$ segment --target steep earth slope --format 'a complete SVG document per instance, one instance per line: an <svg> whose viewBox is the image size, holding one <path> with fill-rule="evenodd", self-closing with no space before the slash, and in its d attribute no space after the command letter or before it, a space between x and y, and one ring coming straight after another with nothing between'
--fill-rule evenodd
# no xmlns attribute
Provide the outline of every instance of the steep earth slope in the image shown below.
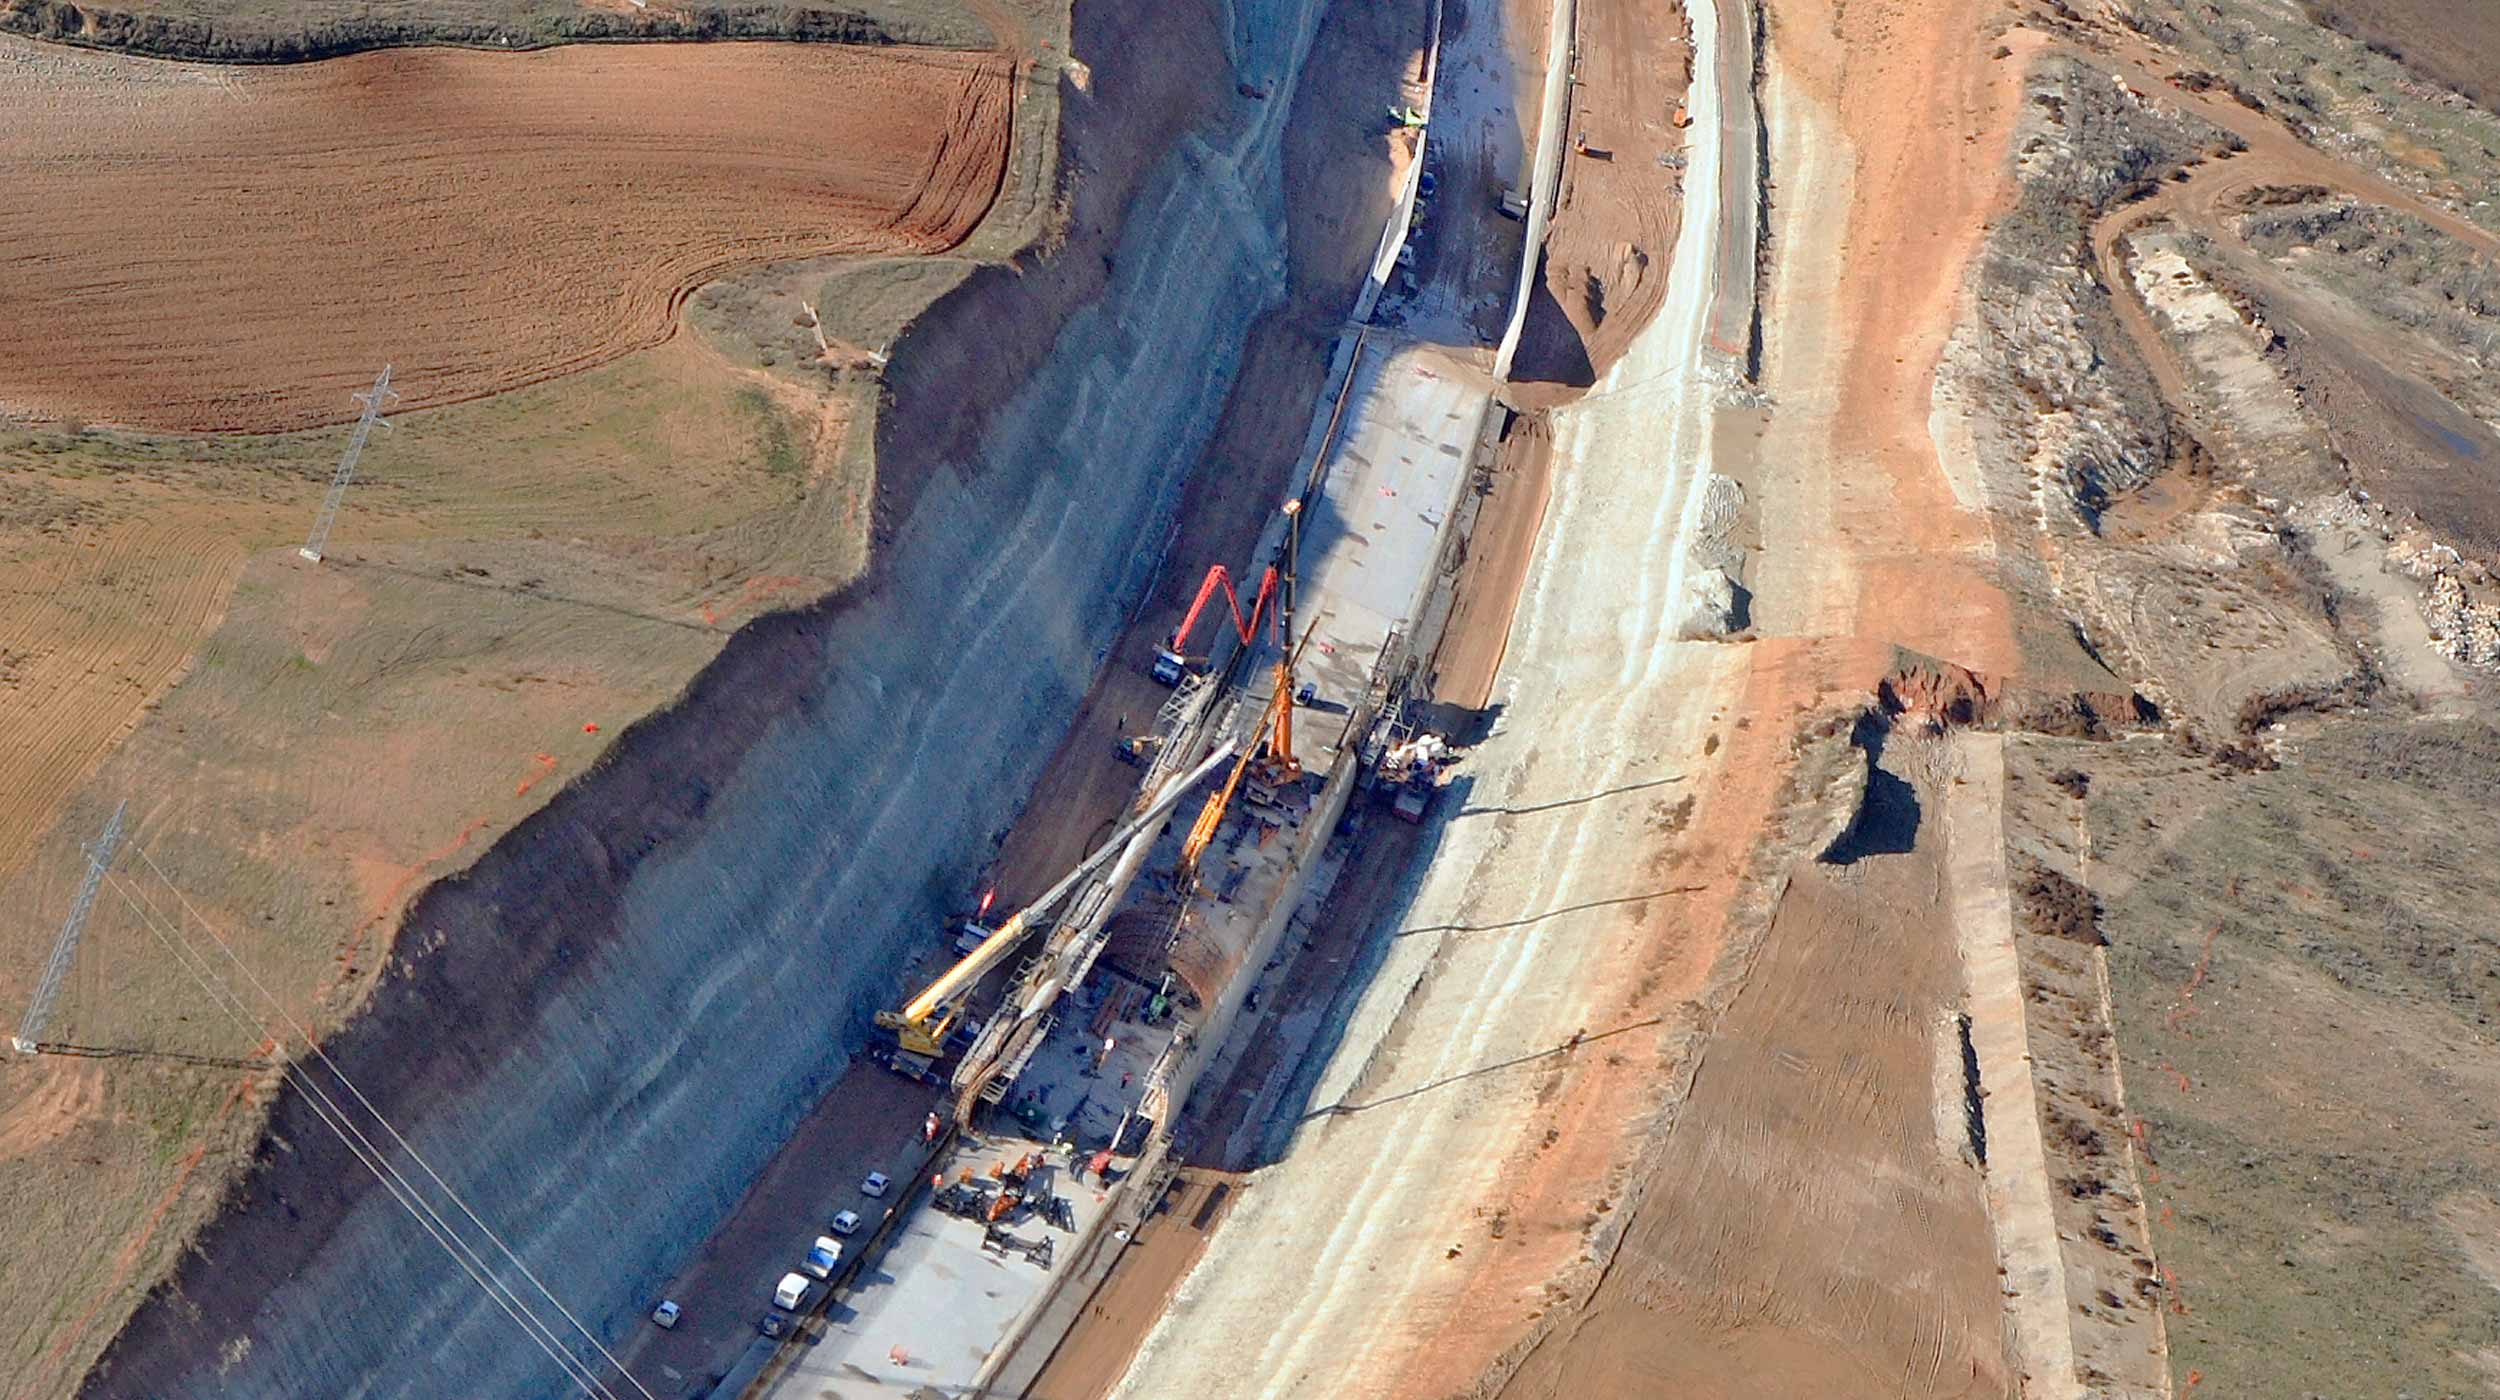
<svg viewBox="0 0 2500 1400"><path fill-rule="evenodd" d="M0 1285L30 1301L0 1333L0 1389L31 1396L63 1393L181 1252L248 1156L266 1106L264 1060L331 1028L371 990L407 901L431 879L458 869L604 755L614 733L675 696L744 622L833 592L859 575L872 533L874 365L756 345L756 325L787 326L810 299L836 341L881 346L972 268L1027 246L1052 218L1064 17L1022 1L981 6L1023 52L1051 56L1017 68L1010 143L987 215L941 258L812 259L818 282L792 293L751 272L736 274L731 313L580 373L435 409L406 409L372 438L322 564L296 556L347 433L167 434L0 414L0 554L12 607L0 634L0 684L14 722L0 744L0 987L23 1009L105 815L130 797L131 831L42 1039L65 1054L0 1058ZM10 82L39 128L84 103L90 138L152 110L288 75L132 60L7 41ZM274 1041L223 1016L169 937L175 920L197 950L214 928L271 992ZM162 241L163 213L148 204L100 211L76 236L103 247L115 229ZM390 304L324 309L318 333L351 336L392 321ZM645 71L703 68L698 51L640 49ZM840 69L830 50L789 68L783 88L807 95L809 68ZM418 181L449 205L508 193ZM767 74L771 55L745 47L713 57ZM958 53L945 62L1001 66L1008 60ZM492 129L491 112L443 117Z"/></svg>
<svg viewBox="0 0 2500 1400"><path fill-rule="evenodd" d="M376 1103L546 1275L585 1280L577 1310L608 1336L639 1318L646 1284L726 1209L755 1167L834 1075L966 874L961 856L1000 832L1155 564L1182 477L1213 426L1250 320L1280 293L1280 106L1235 91L1247 77L1290 89L1319 7L1280 5L1231 30L1201 9L1080 12L1076 51L1093 55L1092 90L1068 115L1076 203L1066 247L1021 273L977 274L897 350L892 403L880 419L879 562L840 603L752 628L668 715L636 728L605 765L410 915L410 938L367 1012L330 1049ZM513 1345L510 1326L356 1171L291 1091L279 1100L258 1171L168 1292L126 1331L90 1390L125 1395L175 1388L374 1394L523 1391L548 1380L547 1362ZM402 1277L388 1318L342 1327L340 1310L380 1268Z"/></svg>
<svg viewBox="0 0 2500 1400"><path fill-rule="evenodd" d="M1495 723L1425 836L1423 865L1364 918L1347 984L1325 1011L1324 1052L1282 1109L1290 1140L1280 1160L1254 1176L1118 1394L1441 1393L1469 1381L1531 1322L1548 1285L1601 1220L1632 1107L1611 1092L1676 1066L1712 950L1671 912L1697 894L1715 908L1734 897L1742 848L1698 854L1671 834L1723 814L1696 811L1687 794L1718 745L1709 702L1741 657L1694 630L1701 581L1732 561L1731 485L1713 475L1713 323L1751 318L1750 253L1728 274L1722 218L1750 214L1753 127L1746 29L1719 29L1715 10L1694 6L1696 125L1684 223L1668 273L1669 299L1583 403L1555 416L1555 487L1493 691ZM1315 1277L1282 1264L1298 1258L1326 1261ZM1730 805L1763 800L1738 784Z"/></svg>

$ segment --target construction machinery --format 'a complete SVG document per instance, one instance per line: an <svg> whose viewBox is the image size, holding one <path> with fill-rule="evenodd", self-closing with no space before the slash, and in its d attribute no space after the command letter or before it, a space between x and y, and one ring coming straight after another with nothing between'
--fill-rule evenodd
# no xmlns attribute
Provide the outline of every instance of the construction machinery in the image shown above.
<svg viewBox="0 0 2500 1400"><path fill-rule="evenodd" d="M1294 667L1316 628L1315 621L1292 650L1280 656L1275 670L1273 693L1249 739L1242 747L1224 784L1208 797L1185 840L1175 874L1175 888L1185 891L1193 886L1199 861L1217 834L1231 802L1255 767L1259 780L1270 787L1293 781L1302 771L1292 749L1292 712L1297 698L1291 684Z"/></svg>
<svg viewBox="0 0 2500 1400"><path fill-rule="evenodd" d="M1250 612L1244 616L1228 569L1220 562L1209 569L1191 605L1169 642L1158 650L1150 673L1157 682L1176 686L1188 672L1191 660L1187 652L1188 640L1217 588L1223 589L1239 641L1246 647L1255 640L1260 619L1276 596L1280 581L1279 571L1271 565L1264 572Z"/></svg>
<svg viewBox="0 0 2500 1400"><path fill-rule="evenodd" d="M1000 924L900 1011L879 1012L876 1024L894 1032L901 1056L935 1060L944 1056L947 1039L980 977L1003 961L1046 914L1122 850L1141 831L1162 820L1189 788L1232 755L1233 745L1223 743L1186 777L1169 785L1144 812L1126 822L1070 872L1031 903Z"/></svg>
<svg viewBox="0 0 2500 1400"><path fill-rule="evenodd" d="M1194 887L1198 862L1219 831L1226 812L1246 777L1268 793L1299 778L1302 770L1292 742L1293 711L1298 701L1312 698L1296 692L1294 678L1298 662L1316 630L1315 620L1291 646L1280 648L1273 675L1271 697L1224 785L1208 798L1186 840L1175 873L1175 888L1186 891ZM1301 500L1288 501L1283 511L1288 521L1284 576L1278 581L1272 567L1268 578L1276 583L1274 625L1280 640L1291 638L1295 585L1297 580Z"/></svg>
<svg viewBox="0 0 2500 1400"><path fill-rule="evenodd" d="M1390 747L1377 764L1377 778L1389 788L1393 813L1404 821L1420 824L1439 788L1442 770L1450 762L1452 751L1446 740L1437 734L1423 733Z"/></svg>

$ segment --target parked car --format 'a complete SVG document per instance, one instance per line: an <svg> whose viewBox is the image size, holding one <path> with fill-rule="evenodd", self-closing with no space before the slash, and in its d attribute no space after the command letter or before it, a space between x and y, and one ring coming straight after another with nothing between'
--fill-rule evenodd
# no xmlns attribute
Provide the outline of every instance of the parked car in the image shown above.
<svg viewBox="0 0 2500 1400"><path fill-rule="evenodd" d="M819 1236L802 1262L801 1269L821 1280L829 1279L841 1259L842 1245L831 1237Z"/></svg>
<svg viewBox="0 0 2500 1400"><path fill-rule="evenodd" d="M773 1294L773 1302L776 1307L789 1310L796 1310L804 1303L810 1280L802 1273L793 1270L782 1277Z"/></svg>
<svg viewBox="0 0 2500 1400"><path fill-rule="evenodd" d="M769 1339L777 1339L785 1335L790 1327L791 1319L789 1314L777 1310L768 1312L759 1322L758 1329L761 1335Z"/></svg>
<svg viewBox="0 0 2500 1400"><path fill-rule="evenodd" d="M874 1198L881 1198L885 1196L890 1183L888 1176L881 1172L870 1172L863 1181L860 1189L864 1195Z"/></svg>
<svg viewBox="0 0 2500 1400"><path fill-rule="evenodd" d="M680 1319L682 1310L678 1304L672 1300L663 1300L657 1306L651 1315L653 1323L664 1329L674 1328Z"/></svg>
<svg viewBox="0 0 2500 1400"><path fill-rule="evenodd" d="M835 1214L831 1223L831 1231L838 1236L849 1236L857 1231L862 1221L856 1212L845 1210Z"/></svg>

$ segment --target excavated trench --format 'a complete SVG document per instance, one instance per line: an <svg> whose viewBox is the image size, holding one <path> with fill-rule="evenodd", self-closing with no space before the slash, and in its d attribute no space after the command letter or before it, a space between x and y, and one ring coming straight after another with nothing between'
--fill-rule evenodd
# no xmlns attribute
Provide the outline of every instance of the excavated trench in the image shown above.
<svg viewBox="0 0 2500 1400"><path fill-rule="evenodd" d="M327 1048L361 1091L597 1334L613 1345L856 1052L970 867L1004 832L1154 570L1186 477L1214 431L1253 322L1285 293L1283 122L1323 6L1319 0L1238 0L1224 7L1085 0L1076 12L1074 52L1092 66L1087 87L1061 86L1072 217L1063 246L1023 267L986 269L931 312L897 351L881 430L875 564L845 597L748 627L675 705L624 734L604 762L483 857L418 901L372 1003ZM570 1394L561 1371L387 1194L290 1084L226 1209L118 1337L83 1394L392 1397Z"/></svg>

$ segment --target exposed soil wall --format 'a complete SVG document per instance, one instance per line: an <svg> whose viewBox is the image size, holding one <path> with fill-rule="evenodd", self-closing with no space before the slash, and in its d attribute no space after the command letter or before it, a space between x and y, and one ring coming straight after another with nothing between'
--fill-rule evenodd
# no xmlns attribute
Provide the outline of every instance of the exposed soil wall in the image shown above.
<svg viewBox="0 0 2500 1400"><path fill-rule="evenodd" d="M1002 832L1154 567L1188 468L1214 428L1249 324L1282 293L1280 108L1235 96L1238 80L1292 81L1319 6L1280 2L1225 29L1207 7L1096 3L1077 15L1075 51L1094 66L1090 94L1069 92L1064 133L1074 204L1064 247L1025 269L985 271L932 311L898 349L881 438L876 563L850 596L748 628L673 709L635 727L602 764L460 877L421 899L373 1003L330 1049L366 1092L591 1325L609 1338L638 1322L650 1288L713 1227L783 1136L850 1058L984 848ZM86 1393L387 1396L552 1394L556 1370L369 1179L291 1091L280 1098L253 1173L174 1281L133 1319Z"/></svg>

